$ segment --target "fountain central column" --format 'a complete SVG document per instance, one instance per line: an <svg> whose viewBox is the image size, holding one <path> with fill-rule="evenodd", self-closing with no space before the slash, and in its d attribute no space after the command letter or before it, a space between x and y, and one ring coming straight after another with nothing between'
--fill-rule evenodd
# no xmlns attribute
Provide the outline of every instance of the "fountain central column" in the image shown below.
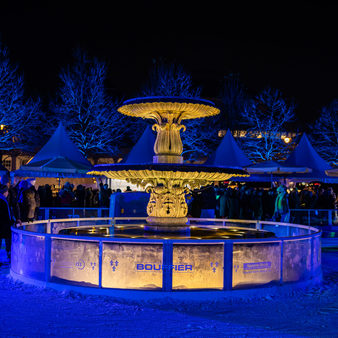
<svg viewBox="0 0 338 338"><path fill-rule="evenodd" d="M147 223L155 226L159 225L163 229L166 225L172 227L185 225L187 222L188 207L186 202L185 195L189 192L188 188L182 185L182 181L174 180L168 178L157 182L148 186L146 191L150 193L150 198L147 207ZM153 158L153 163L172 164L183 164L183 158L182 156L183 148L180 132L186 130L185 126L181 124L182 112L169 111L159 111L152 114L156 122L151 129L156 131L157 135L154 147L155 156Z"/></svg>
<svg viewBox="0 0 338 338"><path fill-rule="evenodd" d="M181 124L180 114L171 111L158 113L153 116L157 123L153 125L152 129L156 131L157 135L156 140L154 146L154 151L156 155L154 156L153 161L155 163L183 163L183 158L181 155L183 151L183 145L181 139L180 132L181 130L185 131L186 130L185 126Z"/></svg>

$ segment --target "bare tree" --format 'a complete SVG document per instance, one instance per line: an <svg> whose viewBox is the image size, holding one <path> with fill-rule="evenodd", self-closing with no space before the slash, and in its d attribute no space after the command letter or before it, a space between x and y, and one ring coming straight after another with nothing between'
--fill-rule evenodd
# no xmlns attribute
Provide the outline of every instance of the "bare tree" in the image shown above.
<svg viewBox="0 0 338 338"><path fill-rule="evenodd" d="M192 78L189 74L185 72L185 71L181 65L177 65L173 63L166 63L160 59L160 61L154 60L153 67L151 70L148 83L144 87L142 91L142 96L170 96L190 98L199 98L201 93L201 88L194 88Z"/></svg>
<svg viewBox="0 0 338 338"><path fill-rule="evenodd" d="M285 158L286 146L280 136L285 130L286 124L294 119L295 115L294 112L295 106L293 102L287 102L282 96L281 92L276 89L267 88L263 90L255 97L249 100L245 106L242 115L243 124L247 126L247 133L245 138L242 138L242 145L243 149L253 161L280 159Z"/></svg>
<svg viewBox="0 0 338 338"><path fill-rule="evenodd" d="M24 81L22 75L19 75L18 66L10 62L8 49L0 44L0 147L3 149L9 150L20 147L31 138L29 136L34 129L41 121L40 105L39 100L35 101L30 98L27 99L24 94Z"/></svg>
<svg viewBox="0 0 338 338"><path fill-rule="evenodd" d="M238 74L231 74L225 75L223 85L221 90L220 97L224 107L220 117L220 127L224 129L228 128L233 129L238 126L242 112L248 99L248 96L245 89L243 85L240 81Z"/></svg>
<svg viewBox="0 0 338 338"><path fill-rule="evenodd" d="M52 105L52 109L56 113L58 120L62 121L66 127L71 138L85 156L93 155L101 153L114 153L118 151L124 137L126 136L130 119L119 113L117 109L120 103L117 99L114 100L106 94L105 83L107 75L107 67L105 62L100 61L96 58L90 58L84 51L76 50L74 54L74 63L63 70L60 75L61 85L57 99Z"/></svg>
<svg viewBox="0 0 338 338"><path fill-rule="evenodd" d="M338 99L334 99L331 103L324 107L322 109L321 113L318 118L313 125L310 126L311 130L310 138L314 146L321 156L327 161L334 166L338 166Z"/></svg>
<svg viewBox="0 0 338 338"><path fill-rule="evenodd" d="M183 123L186 125L186 131L182 135L182 140L184 147L182 155L186 161L193 161L202 159L208 156L212 150L216 147L218 139L218 131L216 126L217 122L213 117L206 117L197 119L187 120Z"/></svg>

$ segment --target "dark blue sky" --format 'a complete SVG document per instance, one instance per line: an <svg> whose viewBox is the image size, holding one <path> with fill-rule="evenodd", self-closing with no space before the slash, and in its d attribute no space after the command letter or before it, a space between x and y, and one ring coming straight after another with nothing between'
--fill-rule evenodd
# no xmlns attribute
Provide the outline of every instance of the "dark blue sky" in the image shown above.
<svg viewBox="0 0 338 338"><path fill-rule="evenodd" d="M126 2L104 1L82 2L74 0L63 3L59 1L33 1L25 2L5 0L2 4L0 15L0 38L9 47L12 59L18 63L25 76L27 90L29 94L42 96L46 102L58 86L58 71L70 61L73 47L81 47L91 54L109 62L109 83L111 93L128 98L135 96L145 81L153 59L160 58L180 64L191 74L196 84L202 87L204 98L217 97L221 88L223 76L231 72L238 73L245 86L253 93L269 86L280 89L287 97L295 99L298 104L297 115L304 121L317 115L321 107L337 97L338 59L336 17L338 6L334 4L314 5L299 1L292 6L276 1L253 3L236 1L236 5L225 2L205 1L198 5L190 6L185 2L145 1L136 5Z"/></svg>

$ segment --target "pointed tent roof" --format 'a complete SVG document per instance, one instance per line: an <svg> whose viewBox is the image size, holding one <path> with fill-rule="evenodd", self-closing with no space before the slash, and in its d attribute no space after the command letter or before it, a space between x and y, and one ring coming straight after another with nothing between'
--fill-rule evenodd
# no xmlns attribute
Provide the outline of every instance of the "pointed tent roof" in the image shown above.
<svg viewBox="0 0 338 338"><path fill-rule="evenodd" d="M122 163L134 164L149 163L153 163L153 156L155 155L154 150L154 146L156 138L150 127L148 125L139 139L129 153L126 158Z"/></svg>
<svg viewBox="0 0 338 338"><path fill-rule="evenodd" d="M92 167L91 163L85 158L71 140L61 122L49 140L33 158L25 165L15 172L15 176L56 177L89 177L92 175L85 175Z"/></svg>
<svg viewBox="0 0 338 338"><path fill-rule="evenodd" d="M305 132L301 138L299 143L294 150L284 162L285 165L300 166L305 166L311 168L315 171L323 172L326 170L331 169L331 166L322 158L320 156L313 147L310 142Z"/></svg>
<svg viewBox="0 0 338 338"><path fill-rule="evenodd" d="M221 142L214 153L208 159L205 164L212 165L226 166L233 167L246 167L252 164L252 163L238 145L231 133L232 132L228 129L226 133Z"/></svg>
<svg viewBox="0 0 338 338"><path fill-rule="evenodd" d="M319 180L323 179L329 182L328 177L325 171L333 168L316 152L316 151L311 144L305 132L301 138L299 143L294 150L284 162L283 165L294 166L303 166L308 167L312 169L312 173L294 175L294 178L301 178L306 179L306 178L314 180L318 179Z"/></svg>

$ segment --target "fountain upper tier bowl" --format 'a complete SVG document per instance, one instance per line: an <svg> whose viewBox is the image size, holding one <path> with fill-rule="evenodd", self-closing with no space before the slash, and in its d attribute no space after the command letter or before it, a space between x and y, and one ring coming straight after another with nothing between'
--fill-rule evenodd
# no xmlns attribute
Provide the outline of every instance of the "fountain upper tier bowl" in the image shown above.
<svg viewBox="0 0 338 338"><path fill-rule="evenodd" d="M144 118L151 118L157 120L159 119L159 114L166 114L164 116L173 118L178 117L180 121L186 119L191 119L207 117L217 115L220 111L213 102L202 99L198 99L174 97L143 97L127 100L125 101L122 106L118 108L119 112L125 115Z"/></svg>
<svg viewBox="0 0 338 338"><path fill-rule="evenodd" d="M218 181L224 181L234 176L241 177L249 176L245 170L237 167L226 167L190 164L169 164L155 163L133 164L119 164L106 164L96 165L94 169L89 173L96 175L104 175L109 178L127 180L128 182L137 184L144 187L149 184L165 184L169 180L171 185L183 187L183 186L188 185L192 189Z"/></svg>

